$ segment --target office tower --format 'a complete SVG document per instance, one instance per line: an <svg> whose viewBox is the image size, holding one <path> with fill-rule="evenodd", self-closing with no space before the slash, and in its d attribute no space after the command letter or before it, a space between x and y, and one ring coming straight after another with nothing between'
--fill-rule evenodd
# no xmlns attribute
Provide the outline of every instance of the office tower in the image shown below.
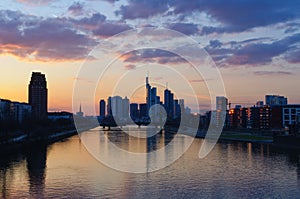
<svg viewBox="0 0 300 199"><path fill-rule="evenodd" d="M212 117L212 121L214 119L216 121L213 121L216 125L216 127L221 128L223 127L225 122L227 109L228 99L226 97L222 96L217 96L216 99L216 112L212 112L215 113L215 117Z"/></svg>
<svg viewBox="0 0 300 199"><path fill-rule="evenodd" d="M173 118L174 114L174 95L170 90L166 89L165 88L164 95L164 103L167 114L169 118Z"/></svg>
<svg viewBox="0 0 300 199"><path fill-rule="evenodd" d="M107 107L108 115L112 116L116 119L127 119L129 116L129 100L126 96L123 100L123 98L119 96L108 97L108 103Z"/></svg>
<svg viewBox="0 0 300 199"><path fill-rule="evenodd" d="M286 97L278 95L267 95L265 96L266 104L267 105L271 106L274 105L287 105L288 101Z"/></svg>
<svg viewBox="0 0 300 199"><path fill-rule="evenodd" d="M35 119L46 119L47 117L47 96L48 92L47 88L47 84L46 80L45 75L39 72L33 72L32 74L30 83L28 89L29 87L29 96L28 94L29 99L29 103L32 107L32 112Z"/></svg>
<svg viewBox="0 0 300 199"><path fill-rule="evenodd" d="M138 104L136 103L131 103L130 106L130 115L133 120L137 119L139 116Z"/></svg>
<svg viewBox="0 0 300 199"><path fill-rule="evenodd" d="M126 95L124 99L122 99L122 104L121 117L124 119L128 119L129 117L129 110L130 106L129 105L130 103L128 98L127 97Z"/></svg>
<svg viewBox="0 0 300 199"><path fill-rule="evenodd" d="M228 99L226 97L222 96L217 96L216 99L216 110L219 111L217 110L222 111L226 111L227 109Z"/></svg>
<svg viewBox="0 0 300 199"><path fill-rule="evenodd" d="M111 97L108 97L107 102L107 114L108 116L112 116L112 112L111 103Z"/></svg>
<svg viewBox="0 0 300 199"><path fill-rule="evenodd" d="M149 111L152 105L157 104L161 103L160 102L160 99L158 95L157 97L157 88L155 87L151 87L151 85L149 83L149 78L147 75L146 80L146 97L147 111Z"/></svg>
<svg viewBox="0 0 300 199"><path fill-rule="evenodd" d="M148 115L148 109L146 108L148 108L146 103L144 104L139 104L139 116L141 119L146 118L150 117Z"/></svg>
<svg viewBox="0 0 300 199"><path fill-rule="evenodd" d="M103 100L100 100L99 107L100 111L99 109L99 113L100 117L105 117L106 109L106 105L105 100L101 99Z"/></svg>
<svg viewBox="0 0 300 199"><path fill-rule="evenodd" d="M174 101L174 118L179 118L181 113L179 102L178 98L177 100L176 98Z"/></svg>

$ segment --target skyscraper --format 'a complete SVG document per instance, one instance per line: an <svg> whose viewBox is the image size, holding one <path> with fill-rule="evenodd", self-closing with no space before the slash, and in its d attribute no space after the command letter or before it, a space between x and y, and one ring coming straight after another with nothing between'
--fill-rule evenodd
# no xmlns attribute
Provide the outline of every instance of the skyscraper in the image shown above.
<svg viewBox="0 0 300 199"><path fill-rule="evenodd" d="M99 113L100 117L105 117L106 107L105 108L106 105L105 100L101 99L103 100L100 100L99 107L100 111L99 109Z"/></svg>
<svg viewBox="0 0 300 199"><path fill-rule="evenodd" d="M30 83L28 88L29 90L28 98L29 103L32 107L32 111L33 115L36 119L45 119L47 116L47 107L48 109L47 100L48 91L47 88L47 84L45 75L39 72L33 72L32 74Z"/></svg>
<svg viewBox="0 0 300 199"><path fill-rule="evenodd" d="M174 116L174 95L170 90L166 89L165 88L164 95L164 104L167 114L169 118L173 118Z"/></svg>
<svg viewBox="0 0 300 199"><path fill-rule="evenodd" d="M274 105L287 105L287 101L288 101L286 97L277 95L267 95L265 96L266 104L267 105L271 106Z"/></svg>

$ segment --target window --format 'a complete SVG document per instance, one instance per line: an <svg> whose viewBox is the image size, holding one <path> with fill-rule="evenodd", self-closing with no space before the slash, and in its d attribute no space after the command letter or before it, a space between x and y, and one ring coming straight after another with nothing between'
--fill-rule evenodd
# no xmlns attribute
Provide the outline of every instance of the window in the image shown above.
<svg viewBox="0 0 300 199"><path fill-rule="evenodd" d="M284 109L284 113L287 114L289 114L289 109Z"/></svg>

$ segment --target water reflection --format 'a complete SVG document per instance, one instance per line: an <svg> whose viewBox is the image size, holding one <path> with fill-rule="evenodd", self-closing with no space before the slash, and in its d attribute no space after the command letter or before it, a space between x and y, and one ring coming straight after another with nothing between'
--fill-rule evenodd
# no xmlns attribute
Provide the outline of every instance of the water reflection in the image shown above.
<svg viewBox="0 0 300 199"><path fill-rule="evenodd" d="M153 173L139 174L133 174L117 172L99 163L89 155L78 138L74 136L65 142L59 142L49 146L41 145L35 146L11 155L5 154L0 157L0 180L1 198L100 198L208 198L296 198L300 193L300 158L299 153L288 151L277 151L269 145L239 142L226 142L218 143L212 152L202 160L197 157L202 141L197 138L184 156L168 167ZM142 152L151 152L162 148L164 156L159 158L154 155L147 155L142 163L136 161L135 164L145 164L149 169L161 161L167 161L184 148L189 138L185 136L162 132L144 139L137 139L136 137L123 135L118 132L89 131L84 134L89 141L104 145L111 140L129 151ZM170 146L169 150L164 149L165 144ZM106 147L104 153L109 152Z"/></svg>
<svg viewBox="0 0 300 199"><path fill-rule="evenodd" d="M31 148L26 152L26 158L27 166L29 181L30 185L29 186L29 192L31 196L31 197L38 198L43 198L45 185L45 174L47 155L47 145L42 144Z"/></svg>

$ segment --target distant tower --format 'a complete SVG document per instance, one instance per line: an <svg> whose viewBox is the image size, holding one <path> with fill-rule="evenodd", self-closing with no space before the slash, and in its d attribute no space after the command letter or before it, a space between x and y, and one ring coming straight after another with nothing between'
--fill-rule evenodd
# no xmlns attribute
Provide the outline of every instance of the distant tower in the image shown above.
<svg viewBox="0 0 300 199"><path fill-rule="evenodd" d="M48 91L47 88L47 84L45 75L39 72L33 72L32 74L30 83L28 87L28 93L29 91L28 98L29 103L32 107L32 111L33 115L36 119L46 119L47 117L47 107L48 109L47 100Z"/></svg>
<svg viewBox="0 0 300 199"><path fill-rule="evenodd" d="M82 112L82 108L80 103L79 112L76 113L77 116L83 117L84 113Z"/></svg>

